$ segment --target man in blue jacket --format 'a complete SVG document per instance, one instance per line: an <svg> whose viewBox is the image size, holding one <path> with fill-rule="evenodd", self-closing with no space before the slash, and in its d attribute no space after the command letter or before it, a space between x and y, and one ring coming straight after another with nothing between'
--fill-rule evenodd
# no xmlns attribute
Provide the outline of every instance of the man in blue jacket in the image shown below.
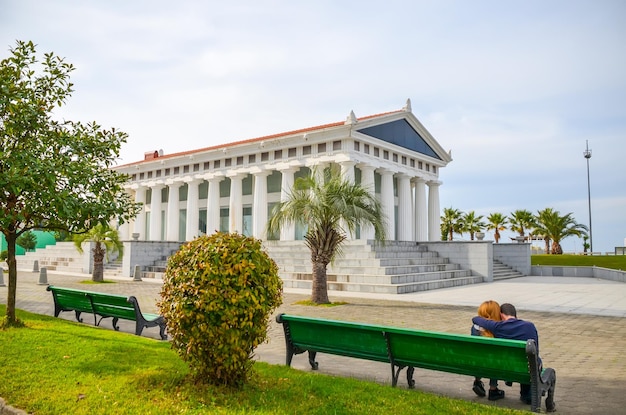
<svg viewBox="0 0 626 415"><path fill-rule="evenodd" d="M525 341L529 339L534 339L537 349L537 353L539 356L539 342L537 329L532 322L517 319L517 315L515 307L512 304L506 303L501 305L501 315L502 321L495 321L476 316L472 320L474 324L479 326L492 332L496 338L519 340ZM531 404L530 385L526 384L520 384L520 398L524 403ZM538 363L541 365L541 358Z"/></svg>

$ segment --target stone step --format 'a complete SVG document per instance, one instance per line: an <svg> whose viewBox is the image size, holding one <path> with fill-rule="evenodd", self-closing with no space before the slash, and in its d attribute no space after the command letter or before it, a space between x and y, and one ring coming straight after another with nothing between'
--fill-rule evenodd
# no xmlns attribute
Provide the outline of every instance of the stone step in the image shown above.
<svg viewBox="0 0 626 415"><path fill-rule="evenodd" d="M401 294L453 287L479 283L484 282L483 277L462 277L431 281L400 284L364 284L344 282L328 282L328 288L331 291L337 291L373 293ZM284 280L284 286L290 288L311 289L311 280Z"/></svg>

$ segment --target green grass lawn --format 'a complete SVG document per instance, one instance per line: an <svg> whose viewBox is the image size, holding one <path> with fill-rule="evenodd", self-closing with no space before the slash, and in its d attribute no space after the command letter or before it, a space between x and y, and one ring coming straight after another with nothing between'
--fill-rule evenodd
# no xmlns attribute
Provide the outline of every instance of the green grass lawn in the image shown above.
<svg viewBox="0 0 626 415"><path fill-rule="evenodd" d="M590 256L584 255L543 255L531 255L531 265L565 266L593 266L612 269L622 270L626 270L626 255L614 255Z"/></svg>
<svg viewBox="0 0 626 415"><path fill-rule="evenodd" d="M188 368L166 342L89 326L53 317L18 311L18 317L26 323L27 328L0 330L0 362L3 376L0 382L0 395L10 405L38 415L61 414L324 414L504 414L520 414L524 412L447 398L377 383L301 371L284 366L255 362L253 378L242 390L196 385L188 381ZM5 306L0 304L0 315L5 315Z"/></svg>

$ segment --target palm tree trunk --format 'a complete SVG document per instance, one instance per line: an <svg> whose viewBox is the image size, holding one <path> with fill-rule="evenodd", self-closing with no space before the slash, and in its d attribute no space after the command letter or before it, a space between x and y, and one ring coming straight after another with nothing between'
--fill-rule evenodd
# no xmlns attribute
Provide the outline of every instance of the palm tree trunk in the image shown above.
<svg viewBox="0 0 626 415"><path fill-rule="evenodd" d="M12 232L7 235L5 234L7 245L8 256L6 261L9 268L8 275L9 280L6 313L7 323L9 326L17 324L16 311L16 290L17 278L16 255L16 243L17 235Z"/></svg>
<svg viewBox="0 0 626 415"><path fill-rule="evenodd" d="M105 254L105 251L102 246L101 242L96 242L93 252L94 263L92 275L92 281L97 282L103 282L103 262Z"/></svg>
<svg viewBox="0 0 626 415"><path fill-rule="evenodd" d="M330 303L328 296L327 287L327 268L326 264L319 262L313 262L312 265L312 296L311 301L317 304L325 304Z"/></svg>

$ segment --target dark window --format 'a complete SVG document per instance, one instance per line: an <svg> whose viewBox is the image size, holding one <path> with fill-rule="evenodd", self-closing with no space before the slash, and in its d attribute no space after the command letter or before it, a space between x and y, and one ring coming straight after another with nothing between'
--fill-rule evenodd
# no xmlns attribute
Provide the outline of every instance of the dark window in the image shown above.
<svg viewBox="0 0 626 415"><path fill-rule="evenodd" d="M276 150L274 153L274 160L278 160L282 159L282 150Z"/></svg>
<svg viewBox="0 0 626 415"><path fill-rule="evenodd" d="M188 173L189 171L189 165L187 165L183 167L183 173Z"/></svg>
<svg viewBox="0 0 626 415"><path fill-rule="evenodd" d="M256 155L252 154L254 155L249 155L248 159L248 163L255 163L256 159Z"/></svg>
<svg viewBox="0 0 626 415"><path fill-rule="evenodd" d="M193 165L193 171L195 172L199 171L200 168L199 163L197 163Z"/></svg>
<svg viewBox="0 0 626 415"><path fill-rule="evenodd" d="M311 153L311 146L309 145L305 146L303 146L303 155L310 155Z"/></svg>
<svg viewBox="0 0 626 415"><path fill-rule="evenodd" d="M236 160L236 163L239 167L239 165L243 165L243 156L238 156Z"/></svg>
<svg viewBox="0 0 626 415"><path fill-rule="evenodd" d="M224 160L225 162L225 167L230 167L232 163L232 159L230 158Z"/></svg>
<svg viewBox="0 0 626 415"><path fill-rule="evenodd" d="M156 173L156 177L161 177L161 172L162 174L161 170L157 170Z"/></svg>
<svg viewBox="0 0 626 415"><path fill-rule="evenodd" d="M394 153L392 157L393 159L393 161L397 163L398 161L398 155Z"/></svg>
<svg viewBox="0 0 626 415"><path fill-rule="evenodd" d="M356 141L354 143L354 150L356 151L360 151L360 142Z"/></svg>
<svg viewBox="0 0 626 415"><path fill-rule="evenodd" d="M137 181L136 180L137 175L135 174L134 173L131 177L132 182L133 181Z"/></svg>
<svg viewBox="0 0 626 415"><path fill-rule="evenodd" d="M209 170L210 168L210 162L204 162L203 166L203 170Z"/></svg>
<svg viewBox="0 0 626 415"><path fill-rule="evenodd" d="M410 159L410 167L414 168L415 166L415 159Z"/></svg>
<svg viewBox="0 0 626 415"><path fill-rule="evenodd" d="M334 141L333 144L333 151L341 150L341 141Z"/></svg>
<svg viewBox="0 0 626 415"><path fill-rule="evenodd" d="M379 157L379 148L375 147L374 148L374 156Z"/></svg>
<svg viewBox="0 0 626 415"><path fill-rule="evenodd" d="M318 153L322 153L326 152L326 143L322 143L318 144Z"/></svg>
<svg viewBox="0 0 626 415"><path fill-rule="evenodd" d="M288 157L295 157L296 155L296 148L289 148L288 151Z"/></svg>
<svg viewBox="0 0 626 415"><path fill-rule="evenodd" d="M386 150L384 150L383 153L383 158L386 160L390 159L389 158L389 152Z"/></svg>
<svg viewBox="0 0 626 415"><path fill-rule="evenodd" d="M407 163L407 158L404 156L402 156L401 159L401 163L404 165L408 164Z"/></svg>
<svg viewBox="0 0 626 415"><path fill-rule="evenodd" d="M214 163L214 169L220 168L220 165L221 161L219 160L215 160Z"/></svg>
<svg viewBox="0 0 626 415"><path fill-rule="evenodd" d="M174 173L172 174L179 174L179 167L175 167L174 169Z"/></svg>
<svg viewBox="0 0 626 415"><path fill-rule="evenodd" d="M358 132L368 135L399 146L439 159L441 159L419 134L413 128L405 119L395 121L358 130Z"/></svg>
<svg viewBox="0 0 626 415"><path fill-rule="evenodd" d="M144 178L144 173L142 173L144 172L140 173L140 180L143 180Z"/></svg>
<svg viewBox="0 0 626 415"><path fill-rule="evenodd" d="M423 165L421 161L419 162L418 163L418 167L420 170L423 169Z"/></svg>
<svg viewBox="0 0 626 415"><path fill-rule="evenodd" d="M153 172L151 171L147 173L147 177L148 179L152 178L153 174Z"/></svg>
<svg viewBox="0 0 626 415"><path fill-rule="evenodd" d="M426 171L430 171L430 165L428 164L426 164Z"/></svg>
<svg viewBox="0 0 626 415"><path fill-rule="evenodd" d="M261 154L261 161L268 161L269 157L269 153L268 152L264 152L262 153Z"/></svg>
<svg viewBox="0 0 626 415"><path fill-rule="evenodd" d="M370 154L370 148L369 144L364 144L364 153L366 154Z"/></svg>

